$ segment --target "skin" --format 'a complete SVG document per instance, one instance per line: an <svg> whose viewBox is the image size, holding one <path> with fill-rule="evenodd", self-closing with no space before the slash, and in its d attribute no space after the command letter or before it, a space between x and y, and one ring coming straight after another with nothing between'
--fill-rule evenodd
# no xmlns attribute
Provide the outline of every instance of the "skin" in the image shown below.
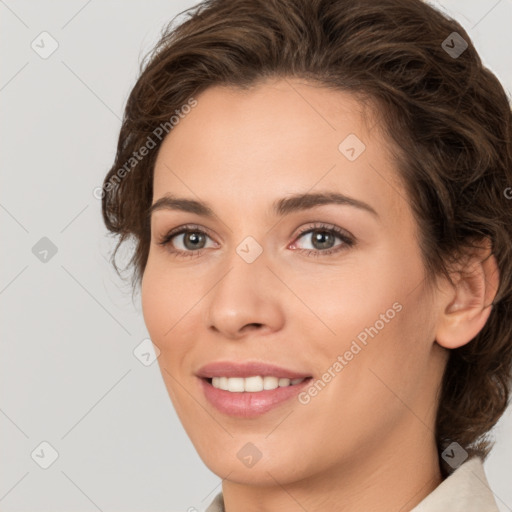
<svg viewBox="0 0 512 512"><path fill-rule="evenodd" d="M153 202L168 193L208 203L215 213L214 219L178 210L158 210L152 214L150 251L142 283L143 316L153 342L161 351L158 361L170 398L184 427L204 463L221 478L226 511L409 511L441 482L434 430L438 393L449 350L470 341L486 323L498 279L494 256L481 263L486 247L471 260L472 275L453 286L441 279L437 287L428 287L419 247L417 227L378 120L363 113L361 104L349 93L331 90L295 79L280 79L262 83L246 92L219 86L209 88L197 97L198 105L165 137L155 165ZM270 362L321 378L364 329L374 325L395 302L403 307L322 390L305 405L294 398L256 418L234 418L220 412L205 399L196 373L203 364L218 360ZM379 216L348 205L328 204L278 217L270 210L273 201L299 192L337 191L369 204ZM319 222L346 230L357 243L325 256L311 233L296 237L299 230ZM200 255L175 256L170 249L194 252L193 245L184 246L184 235L178 235L166 248L157 242L172 229L192 222L209 232ZM337 147L352 132L367 146L357 159L350 162ZM264 250L254 262L246 263L235 250L247 236L252 236ZM248 442L256 446L263 456L252 468L242 464L236 453ZM344 243L336 237L330 247L339 249Z"/></svg>

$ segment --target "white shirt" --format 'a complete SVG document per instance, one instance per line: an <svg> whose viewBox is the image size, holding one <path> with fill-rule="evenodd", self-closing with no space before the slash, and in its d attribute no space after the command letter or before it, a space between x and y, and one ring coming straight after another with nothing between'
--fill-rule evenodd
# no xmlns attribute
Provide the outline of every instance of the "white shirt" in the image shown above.
<svg viewBox="0 0 512 512"><path fill-rule="evenodd" d="M478 457L472 457L467 460L452 473L415 507L410 512L499 512L493 493L489 486L484 470L482 460ZM222 491L215 496L205 512L225 512Z"/></svg>

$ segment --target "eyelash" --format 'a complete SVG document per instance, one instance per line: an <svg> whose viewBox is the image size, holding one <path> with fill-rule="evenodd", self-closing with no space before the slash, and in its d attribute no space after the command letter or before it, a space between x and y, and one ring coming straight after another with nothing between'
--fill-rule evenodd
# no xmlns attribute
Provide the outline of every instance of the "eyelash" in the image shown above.
<svg viewBox="0 0 512 512"><path fill-rule="evenodd" d="M332 248L324 250L310 249L293 249L304 253L308 256L318 257L319 255L325 256L345 250L355 245L355 240L345 231L335 226L328 225L321 223L315 223L314 225L303 229L297 234L296 239L298 239L304 235L316 231L323 231L334 235L342 241L343 243ZM157 241L158 245L165 247L174 257L195 257L201 255L205 249L201 249L194 251L184 251L173 249L170 243L173 238L181 234L198 233L207 236L211 238L207 231L200 227L195 225L185 225L170 231Z"/></svg>

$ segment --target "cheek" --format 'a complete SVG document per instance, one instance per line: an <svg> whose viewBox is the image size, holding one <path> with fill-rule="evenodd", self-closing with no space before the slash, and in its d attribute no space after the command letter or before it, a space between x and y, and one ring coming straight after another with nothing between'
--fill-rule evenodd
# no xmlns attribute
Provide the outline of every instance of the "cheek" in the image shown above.
<svg viewBox="0 0 512 512"><path fill-rule="evenodd" d="M310 360L319 362L326 371L342 355L344 368L339 374L358 385L347 387L343 385L343 389L366 389L365 396L369 396L376 391L372 387L383 387L376 376L371 374L370 370L381 371L389 382L402 382L418 371L427 359L431 344L431 328L432 320L429 316L429 306L422 283L424 274L421 260L416 252L391 248L374 252L370 257L360 256L351 263L323 278L318 277L315 288L305 280L302 294L309 297L308 305L317 314L317 318L310 317L308 337L318 342L308 348ZM330 333L319 323L318 318L331 329ZM324 335L319 335L321 327Z"/></svg>
<svg viewBox="0 0 512 512"><path fill-rule="evenodd" d="M201 312L201 304L197 302L207 292L202 283L206 280L200 279L190 279L190 272L181 270L169 271L169 265L156 259L152 261L148 259L148 263L141 284L141 300L143 316L146 327L151 338L160 351L159 363L164 365L175 372L178 367L186 367L191 347L191 332L197 329L200 324L199 316Z"/></svg>
<svg viewBox="0 0 512 512"><path fill-rule="evenodd" d="M306 274L298 279L296 290L298 295L303 298L312 311L331 328L335 336L342 340L350 339L376 323L381 324L380 315L395 318L397 306L393 310L394 303L401 303L406 295L421 278L421 269L414 263L409 262L389 251L376 250L366 254L362 251L341 262L338 268L333 267L315 274Z"/></svg>
<svg viewBox="0 0 512 512"><path fill-rule="evenodd" d="M340 355L343 359L343 369L338 372L333 385L326 394L326 404L337 402L341 403L365 424L372 421L386 423L385 417L390 418L407 413L402 401L412 404L421 393L421 388L425 381L432 343L433 321L430 314L431 306L425 288L422 284L423 270L417 260L396 258L376 268L367 267L365 272L345 276L344 290L327 298L326 302L335 301L338 309L326 307L325 321L332 325L338 336L324 350L325 369L332 365ZM362 426L357 422L357 428L353 435Z"/></svg>
<svg viewBox="0 0 512 512"><path fill-rule="evenodd" d="M171 273L168 266L158 257L152 258L150 253L141 284L141 300L144 320L148 330L158 338L164 337L169 330L190 307L188 297L192 292L192 282L186 278L183 273Z"/></svg>
<svg viewBox="0 0 512 512"><path fill-rule="evenodd" d="M177 414L182 418L182 422L186 422L187 414L183 412L189 405L189 396L177 382L182 380L184 376L178 376L181 368L186 367L187 355L190 341L185 332L190 326L187 322L193 311L192 307L197 300L192 300L195 296L191 286L187 286L181 274L169 275L169 270L158 261L149 259L141 283L141 301L144 321L152 341L160 351L157 361L168 392Z"/></svg>
<svg viewBox="0 0 512 512"><path fill-rule="evenodd" d="M149 258L143 276L141 286L141 302L144 321L152 340L160 346L159 340L165 331L164 329L162 312L167 306L166 302L170 296L163 293L163 284L160 279L157 271Z"/></svg>

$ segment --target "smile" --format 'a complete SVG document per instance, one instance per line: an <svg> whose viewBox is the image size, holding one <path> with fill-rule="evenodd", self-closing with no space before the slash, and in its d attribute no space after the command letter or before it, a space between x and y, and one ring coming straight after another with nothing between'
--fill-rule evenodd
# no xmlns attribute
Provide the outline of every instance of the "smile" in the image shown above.
<svg viewBox="0 0 512 512"><path fill-rule="evenodd" d="M231 392L260 392L264 390L272 390L281 387L286 387L298 384L306 378L288 379L290 378L281 378L273 376L254 376L243 378L245 377L226 377L214 377L211 379L211 383L215 388Z"/></svg>
<svg viewBox="0 0 512 512"><path fill-rule="evenodd" d="M256 377L236 378L219 377L211 378L199 378L203 394L209 403L220 412L229 416L243 418L254 418L280 406L297 396L304 387L311 381L312 377L293 379L294 383L289 379L280 379L270 376L263 377L255 376ZM261 389L267 381L268 389ZM220 389L221 385L232 389Z"/></svg>

